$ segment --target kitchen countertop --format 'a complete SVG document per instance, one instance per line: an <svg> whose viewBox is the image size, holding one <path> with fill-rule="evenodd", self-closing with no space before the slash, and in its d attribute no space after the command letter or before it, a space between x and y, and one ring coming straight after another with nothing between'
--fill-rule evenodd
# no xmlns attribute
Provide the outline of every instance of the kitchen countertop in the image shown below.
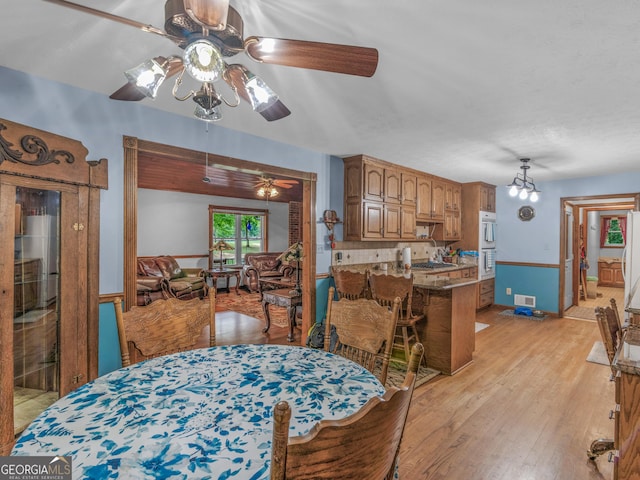
<svg viewBox="0 0 640 480"><path fill-rule="evenodd" d="M462 265L452 264L451 268L447 267L432 269L412 269L408 271L414 275L414 287L436 290L449 290L458 287L475 284L478 282L478 278L450 278L438 275L441 271L443 273L476 266L475 265L463 264ZM405 271L401 269L392 269L388 268L386 271L378 268L378 264L373 265L369 264L356 264L354 265L332 266L331 269L358 271L363 272L368 269L372 274L405 275Z"/></svg>

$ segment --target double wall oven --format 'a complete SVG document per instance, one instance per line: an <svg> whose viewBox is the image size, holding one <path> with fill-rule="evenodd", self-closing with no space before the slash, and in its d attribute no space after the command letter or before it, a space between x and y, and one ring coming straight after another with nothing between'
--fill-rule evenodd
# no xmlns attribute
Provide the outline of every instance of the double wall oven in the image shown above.
<svg viewBox="0 0 640 480"><path fill-rule="evenodd" d="M479 223L480 227L479 232L479 260L478 265L479 279L482 280L493 278L495 277L495 259L496 237L497 230L496 226L496 212L479 211L480 220Z"/></svg>

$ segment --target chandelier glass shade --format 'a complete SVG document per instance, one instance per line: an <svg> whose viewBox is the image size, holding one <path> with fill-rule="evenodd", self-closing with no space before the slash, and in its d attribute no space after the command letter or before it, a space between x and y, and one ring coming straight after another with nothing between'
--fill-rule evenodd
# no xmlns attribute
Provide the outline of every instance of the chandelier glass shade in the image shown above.
<svg viewBox="0 0 640 480"><path fill-rule="evenodd" d="M225 67L225 64L219 51L212 42L205 39L199 39L189 44L185 49L183 57L183 64L188 74L193 78L202 82L214 82L221 78Z"/></svg>
<svg viewBox="0 0 640 480"><path fill-rule="evenodd" d="M279 192L275 186L260 186L257 191L257 195L260 197L266 197L267 199L275 197L279 195Z"/></svg>
<svg viewBox="0 0 640 480"><path fill-rule="evenodd" d="M523 163L520 167L523 173L517 173L511 184L507 185L509 189L509 194L512 198L517 196L522 200L530 199L533 203L539 201L539 195L540 191L536 188L532 178L527 176L527 171L530 167L527 163L531 160L528 158L519 159Z"/></svg>
<svg viewBox="0 0 640 480"><path fill-rule="evenodd" d="M166 69L154 59L150 59L133 68L126 71L125 75L129 82L135 84L136 88L146 96L150 98L155 98L157 94L158 89L165 79L168 73Z"/></svg>

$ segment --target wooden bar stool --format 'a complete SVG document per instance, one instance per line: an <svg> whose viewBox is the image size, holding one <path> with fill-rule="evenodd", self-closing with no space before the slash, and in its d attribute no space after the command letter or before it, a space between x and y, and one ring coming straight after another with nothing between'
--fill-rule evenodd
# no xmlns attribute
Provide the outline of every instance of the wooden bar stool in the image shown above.
<svg viewBox="0 0 640 480"><path fill-rule="evenodd" d="M382 305L391 306L395 298L398 297L402 300L402 307L399 314L394 341L394 347L404 351L404 358L408 363L411 353L411 342L418 343L422 343L415 324L424 319L424 315L414 315L412 311L413 281L413 274L406 276L379 274L369 274L369 285L372 298ZM426 367L426 354L422 360Z"/></svg>

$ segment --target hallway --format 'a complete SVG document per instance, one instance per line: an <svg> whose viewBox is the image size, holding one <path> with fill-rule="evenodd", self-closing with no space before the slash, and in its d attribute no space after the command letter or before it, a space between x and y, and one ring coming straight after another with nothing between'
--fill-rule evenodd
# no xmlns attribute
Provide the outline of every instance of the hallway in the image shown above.
<svg viewBox="0 0 640 480"><path fill-rule="evenodd" d="M597 298L593 299L588 298L585 300L580 299L578 305L568 308L564 313L564 317L568 317L587 320L591 320L595 321L595 315L594 308L600 306L605 307L610 305L610 299L615 298L618 308L620 318L624 318L624 288L618 287L613 287L597 286Z"/></svg>

